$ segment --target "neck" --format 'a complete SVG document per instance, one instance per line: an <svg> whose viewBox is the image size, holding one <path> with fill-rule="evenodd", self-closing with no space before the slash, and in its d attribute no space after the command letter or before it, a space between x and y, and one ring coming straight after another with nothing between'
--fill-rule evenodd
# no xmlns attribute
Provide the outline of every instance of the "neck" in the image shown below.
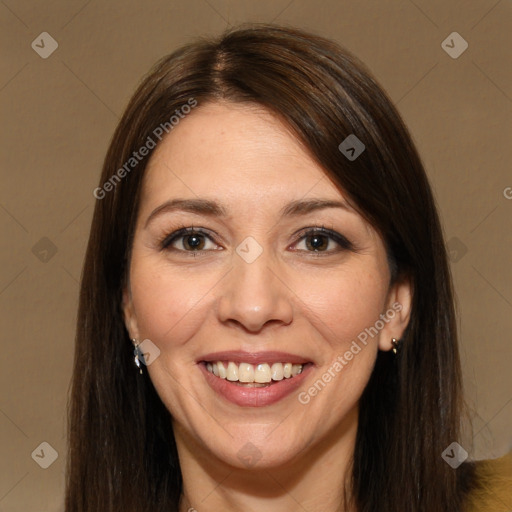
<svg viewBox="0 0 512 512"><path fill-rule="evenodd" d="M350 502L351 492L352 460L357 430L357 408L355 408L334 431L322 441L312 444L292 459L278 466L255 469L241 469L225 463L209 453L207 457L197 457L205 452L205 447L197 445L189 437L185 440L179 428L174 428L182 472L184 494L180 503L179 512L216 512L220 510L231 512L242 510L264 510L268 512L295 512L300 509L310 512L355 512L354 508L344 504Z"/></svg>

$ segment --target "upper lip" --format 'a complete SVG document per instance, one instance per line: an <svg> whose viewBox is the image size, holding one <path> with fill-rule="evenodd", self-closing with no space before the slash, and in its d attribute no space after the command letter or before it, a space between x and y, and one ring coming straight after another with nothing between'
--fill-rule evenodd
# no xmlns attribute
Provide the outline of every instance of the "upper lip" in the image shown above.
<svg viewBox="0 0 512 512"><path fill-rule="evenodd" d="M283 363L302 364L310 362L312 361L306 357L300 355L277 351L252 352L242 351L222 351L218 352L212 352L199 357L198 362L207 361L205 362L230 361L237 363L275 363L279 362Z"/></svg>

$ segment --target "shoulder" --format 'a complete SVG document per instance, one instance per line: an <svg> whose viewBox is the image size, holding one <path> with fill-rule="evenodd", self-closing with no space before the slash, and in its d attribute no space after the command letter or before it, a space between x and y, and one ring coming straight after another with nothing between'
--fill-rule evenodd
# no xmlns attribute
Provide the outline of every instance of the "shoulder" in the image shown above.
<svg viewBox="0 0 512 512"><path fill-rule="evenodd" d="M476 461L472 462L475 468L475 485L467 497L467 512L508 512L512 511L512 451L507 454L499 458Z"/></svg>

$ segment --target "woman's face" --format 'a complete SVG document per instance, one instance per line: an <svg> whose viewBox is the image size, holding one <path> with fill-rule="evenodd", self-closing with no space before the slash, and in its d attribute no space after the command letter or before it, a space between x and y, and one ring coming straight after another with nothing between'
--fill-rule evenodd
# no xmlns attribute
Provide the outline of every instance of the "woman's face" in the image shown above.
<svg viewBox="0 0 512 512"><path fill-rule="evenodd" d="M344 196L280 122L260 107L228 103L211 103L199 106L164 139L151 158L145 175L123 308L130 336L142 342L149 361L146 368L159 396L172 415L179 449L238 467L275 467L292 461L310 460L321 446L353 442L357 426L357 404L372 371L378 350L391 350L391 337L400 338L408 320L409 294L406 284L389 287L390 275L383 241L369 224L347 204Z"/></svg>

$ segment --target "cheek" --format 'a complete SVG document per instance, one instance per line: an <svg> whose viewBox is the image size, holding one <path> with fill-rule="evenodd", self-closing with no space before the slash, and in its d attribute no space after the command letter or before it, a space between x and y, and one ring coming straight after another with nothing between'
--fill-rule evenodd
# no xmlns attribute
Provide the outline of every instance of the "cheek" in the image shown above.
<svg viewBox="0 0 512 512"><path fill-rule="evenodd" d="M338 350L345 350L347 345L359 335L375 324L383 310L387 290L385 276L380 274L377 269L371 270L360 268L351 270L346 269L330 272L327 277L311 276L307 279L301 281L301 290L298 294L304 304L303 312L310 320L321 334L324 340L328 340L332 348Z"/></svg>
<svg viewBox="0 0 512 512"><path fill-rule="evenodd" d="M365 271L360 268L350 272L346 270L331 273L325 286L319 286L321 279L311 277L304 282L299 295L304 301L303 313L316 332L316 352L319 356L319 367L314 379L298 394L298 400L304 412L302 423L305 431L315 431L319 437L331 426L330 420L335 422L347 416L359 400L371 376L378 351L378 334L371 330L379 318L385 304L386 286L386 275L375 271ZM326 411L329 411L330 421L326 421Z"/></svg>
<svg viewBox="0 0 512 512"><path fill-rule="evenodd" d="M130 277L130 283L139 332L142 339L148 338L158 344L171 340L177 345L182 344L193 335L200 325L199 316L204 313L204 309L208 304L208 291L214 287L215 281L212 275L190 272L186 269L170 272L169 268L161 264L153 264L149 259L133 256Z"/></svg>

